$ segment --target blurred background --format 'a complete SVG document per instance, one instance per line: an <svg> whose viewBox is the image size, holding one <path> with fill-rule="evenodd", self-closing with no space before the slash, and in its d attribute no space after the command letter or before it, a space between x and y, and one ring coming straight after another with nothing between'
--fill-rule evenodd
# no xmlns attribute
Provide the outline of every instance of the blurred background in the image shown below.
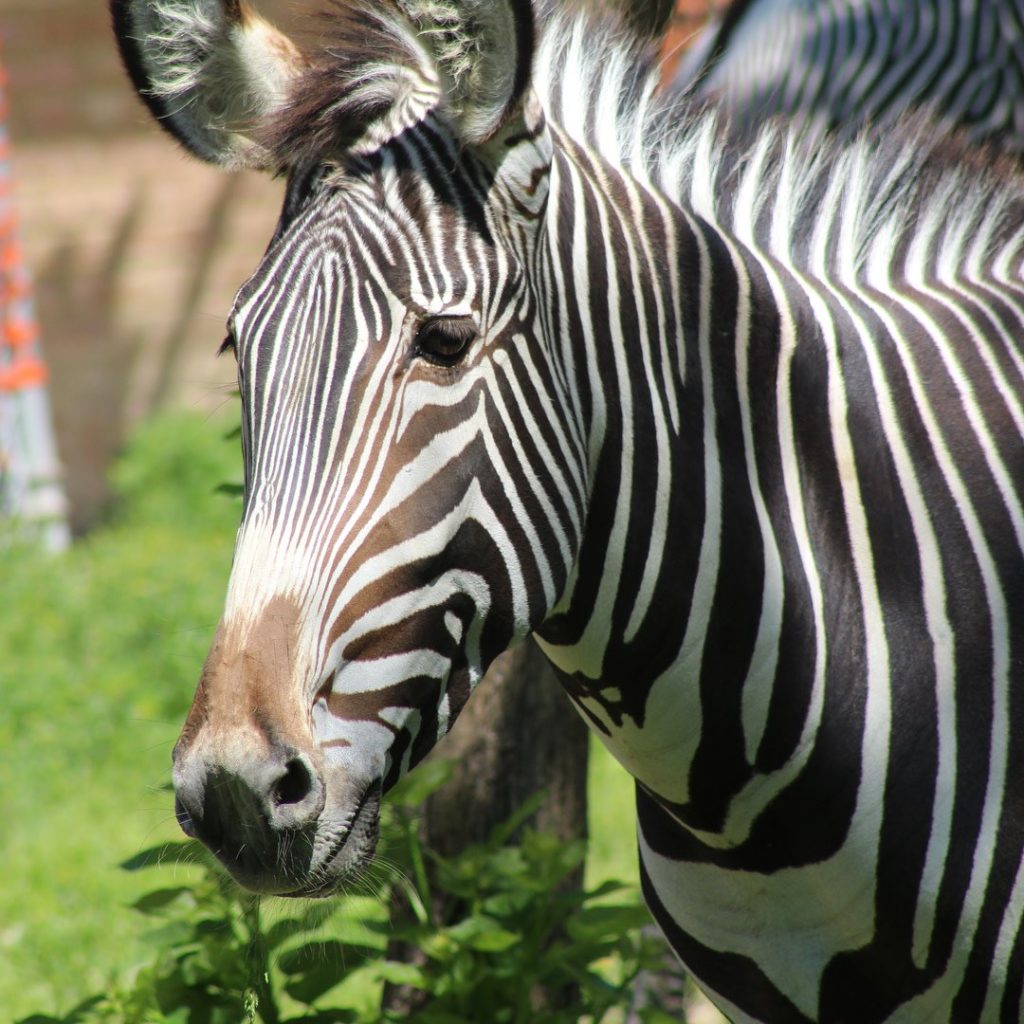
<svg viewBox="0 0 1024 1024"><path fill-rule="evenodd" d="M255 266L277 219L282 184L250 173L227 175L190 160L151 122L120 68L103 0L0 0L0 59L6 71L14 207L24 260L31 276L57 449L74 545L57 559L17 543L0 547L0 1021L93 1021L79 1006L93 994L131 988L142 964L151 962L146 917L164 908L152 900L151 879L118 869L142 847L179 840L167 787L170 752L219 614L239 511L236 497L216 490L239 479L233 360L214 358L234 292ZM588 885L610 877L635 878L631 783L608 759L593 758L590 788L599 792L587 865ZM712 0L678 0L665 46L666 69L707 16ZM313 4L290 0L259 0L260 11L287 29ZM173 869L175 884L193 877L180 865ZM129 1020L124 1008L103 1019Z"/></svg>
<svg viewBox="0 0 1024 1024"><path fill-rule="evenodd" d="M219 408L234 377L231 363L213 359L233 292L252 269L269 236L278 211L281 184L253 174L225 175L187 158L153 124L131 90L116 54L105 4L97 0L0 0L0 44L7 70L15 196L26 257L36 284L36 306L50 378L51 399L73 530L79 535L101 518L110 496L105 475L112 459L135 426L162 409L174 407L206 412ZM286 20L291 3L262 3L268 14Z"/></svg>

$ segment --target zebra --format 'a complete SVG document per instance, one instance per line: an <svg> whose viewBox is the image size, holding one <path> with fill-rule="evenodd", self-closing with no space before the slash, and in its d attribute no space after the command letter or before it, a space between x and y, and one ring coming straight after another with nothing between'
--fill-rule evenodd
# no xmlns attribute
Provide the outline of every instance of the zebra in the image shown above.
<svg viewBox="0 0 1024 1024"><path fill-rule="evenodd" d="M887 123L909 110L925 106L950 126L961 129L975 142L986 142L1019 157L1024 151L1024 4L1019 0L986 0L974 4L955 0L735 0L707 26L681 62L671 87L713 99L749 123L771 115L796 116L818 129L856 131L867 121Z"/></svg>
<svg viewBox="0 0 1024 1024"><path fill-rule="evenodd" d="M112 0L113 20L128 71L156 118L191 152L220 165L285 173L288 186L277 231L231 309L224 347L237 357L246 491L224 611L173 757L178 821L251 890L288 896L327 896L372 858L380 797L448 732L491 659L532 632L593 732L635 778L641 887L652 913L685 966L733 1022L1019 1022L1024 984L1024 444L1024 188L1016 170L916 122L881 135L814 143L770 123L751 139L732 134L716 113L658 93L655 60L607 15L534 9L524 0L350 0L330 7L319 52L302 52L239 0Z"/></svg>

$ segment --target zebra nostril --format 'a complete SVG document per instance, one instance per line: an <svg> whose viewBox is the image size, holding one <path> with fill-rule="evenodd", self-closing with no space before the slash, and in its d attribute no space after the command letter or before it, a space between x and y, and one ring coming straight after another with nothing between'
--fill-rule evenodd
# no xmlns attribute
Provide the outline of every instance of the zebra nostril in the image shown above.
<svg viewBox="0 0 1024 1024"><path fill-rule="evenodd" d="M304 828L316 822L324 806L325 798L325 783L308 757L302 754L295 754L282 764L282 772L273 782L266 794L265 812L272 827L276 829L287 829Z"/></svg>
<svg viewBox="0 0 1024 1024"><path fill-rule="evenodd" d="M285 765L285 773L275 784L271 795L273 803L276 807L301 803L311 792L314 788L314 780L309 767L302 758L293 758Z"/></svg>

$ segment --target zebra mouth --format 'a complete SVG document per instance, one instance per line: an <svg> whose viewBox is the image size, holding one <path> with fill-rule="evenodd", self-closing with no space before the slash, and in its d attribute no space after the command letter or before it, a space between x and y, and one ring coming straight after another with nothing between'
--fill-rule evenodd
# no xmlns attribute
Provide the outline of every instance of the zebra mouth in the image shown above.
<svg viewBox="0 0 1024 1024"><path fill-rule="evenodd" d="M337 893L347 879L353 876L372 859L379 838L378 817L381 787L379 782L369 786L360 797L345 826L339 829L339 833L300 887L277 894L285 898L327 898Z"/></svg>

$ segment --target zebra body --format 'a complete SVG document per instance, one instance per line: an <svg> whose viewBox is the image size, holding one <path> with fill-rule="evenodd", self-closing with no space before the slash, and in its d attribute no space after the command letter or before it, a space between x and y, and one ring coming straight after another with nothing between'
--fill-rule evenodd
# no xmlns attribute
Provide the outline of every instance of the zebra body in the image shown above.
<svg viewBox="0 0 1024 1024"><path fill-rule="evenodd" d="M989 0L967 3L956 0L736 0L704 32L693 57L684 58L673 87L694 92L725 107L750 124L770 115L785 115L822 128L855 131L866 122L887 123L914 108L928 107L946 124L1017 155L1024 151L1024 4L1019 0Z"/></svg>
<svg viewBox="0 0 1024 1024"><path fill-rule="evenodd" d="M690 209L667 222L618 200L628 218L602 230L605 238L646 237L650 263L630 257L632 291L639 296L666 251L680 271L679 310L696 311L695 330L672 318L633 378L634 437L661 414L667 451L651 491L630 494L631 526L656 555L658 579L644 587L643 558L599 534L617 589L596 650L547 643L563 622L543 623L537 636L608 747L638 780L640 850L647 898L681 957L734 1020L930 1020L954 1006L957 1020L1018 1020L1016 999L1002 1000L1021 909L1020 845L1011 843L1005 872L992 860L998 833L1019 801L1009 756L1013 663L1022 638L1019 608L1022 470L1019 333L1023 314L1019 278L1022 235L1010 217L993 237L988 197L958 222L948 211L970 194L969 173L946 175L935 195L927 169L904 151L887 167L865 143L817 166L768 136L738 169L714 151L709 122L693 141L687 179L675 183ZM955 691L990 678L993 722L985 766L959 747L953 724ZM657 376L658 343L681 336L684 342L676 375ZM987 550L997 508L1013 558L1000 565ZM663 665L652 658L660 631L678 638L678 612L686 623L681 645ZM593 620L594 593L587 591L570 637L584 637ZM991 778L986 789L956 795L962 775ZM951 402L964 410L966 432L948 436ZM994 293L970 294L973 276L1000 281ZM936 736L925 739L920 715L932 707ZM629 461L654 459L650 435ZM601 374L610 406L616 379L610 366ZM943 909L959 886L961 918ZM994 912L999 924L985 937L978 922ZM594 156L577 149L570 178ZM959 593L968 564L978 586ZM732 185L734 207L713 199ZM910 242L911 210L922 218ZM814 233L794 231L805 217ZM638 615L637 594L650 596Z"/></svg>
<svg viewBox="0 0 1024 1024"><path fill-rule="evenodd" d="M324 895L371 855L378 797L445 735L491 658L532 630L592 729L636 779L644 895L682 960L735 1021L1020 1021L1024 983L1021 687L1024 634L1024 384L1021 184L916 131L813 148L773 129L739 148L711 115L664 104L615 30L584 17L551 19L535 60L529 4L366 4L333 12L340 23L323 64L299 62L246 8L225 3L217 33L205 27L209 4L115 6L124 55L153 109L192 150L291 174L280 226L258 270L240 292L230 320L242 394L246 500L223 620L174 758L179 819L252 888L291 895ZM263 41L278 70L238 117L202 99L216 46L236 37Z"/></svg>

